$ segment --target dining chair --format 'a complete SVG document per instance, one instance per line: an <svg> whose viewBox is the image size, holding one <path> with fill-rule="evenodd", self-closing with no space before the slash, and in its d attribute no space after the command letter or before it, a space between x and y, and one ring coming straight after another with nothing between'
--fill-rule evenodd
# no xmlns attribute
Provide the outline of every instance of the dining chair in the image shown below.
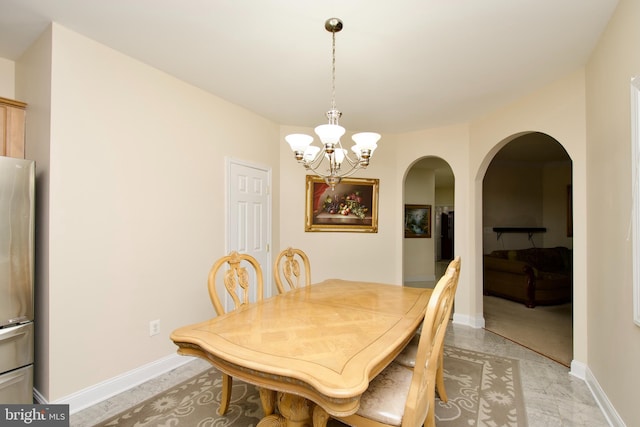
<svg viewBox="0 0 640 427"><path fill-rule="evenodd" d="M241 254L236 251L232 251L228 255L221 258L216 261L210 270L208 277L208 289L211 301L217 314L222 315L226 312L223 306L222 300L218 292L218 283L221 279L224 285L224 288L231 298L233 303L233 307L230 311L235 309L250 302L251 280L251 275L247 269L248 266L254 270L255 278L256 300L263 300L263 274L259 263L255 258L247 254ZM223 381L222 390L222 394L218 411L218 415L224 415L228 408L231 396L232 382L232 377L223 373L222 376ZM222 271L226 265L227 269Z"/></svg>
<svg viewBox="0 0 640 427"><path fill-rule="evenodd" d="M295 248L289 247L278 254L274 263L274 277L279 293L283 293L290 290L303 286L309 286L311 282L310 263L308 257L304 251ZM289 289L285 289L285 285L283 282L283 277L288 285ZM304 271L304 282L302 282L302 268Z"/></svg>
<svg viewBox="0 0 640 427"><path fill-rule="evenodd" d="M415 359L418 348L418 344L420 339L420 333L418 332L413 338L403 351L399 354L395 360L399 364L412 368L415 366ZM443 365L444 361L443 353L441 352L439 359L439 363L437 371L436 382L436 389L439 397L443 402L447 402L448 400L444 383ZM455 294L457 288L461 263L460 257L458 256L449 263L447 270L453 268L455 272L455 280L453 293ZM453 305L452 303L448 316L450 317Z"/></svg>
<svg viewBox="0 0 640 427"><path fill-rule="evenodd" d="M435 426L435 382L439 359L444 343L444 338L454 297L456 272L454 268L448 268L445 274L438 282L431 296L426 310L415 361L415 367L411 369L394 361L375 377L361 398L359 409L355 414L343 417L334 417L349 426L365 427L381 427L385 426L406 427Z"/></svg>

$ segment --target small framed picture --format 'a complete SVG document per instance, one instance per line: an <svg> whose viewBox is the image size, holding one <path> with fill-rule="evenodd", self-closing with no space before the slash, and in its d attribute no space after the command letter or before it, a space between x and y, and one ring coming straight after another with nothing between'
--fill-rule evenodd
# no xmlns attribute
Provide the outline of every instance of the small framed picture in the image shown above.
<svg viewBox="0 0 640 427"><path fill-rule="evenodd" d="M431 205L422 205L406 204L405 207L404 226L405 234L405 238L431 238Z"/></svg>

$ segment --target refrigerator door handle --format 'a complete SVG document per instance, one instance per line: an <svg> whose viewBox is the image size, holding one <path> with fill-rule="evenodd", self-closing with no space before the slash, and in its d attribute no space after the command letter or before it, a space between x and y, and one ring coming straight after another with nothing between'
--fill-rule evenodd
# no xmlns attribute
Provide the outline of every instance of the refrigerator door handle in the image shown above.
<svg viewBox="0 0 640 427"><path fill-rule="evenodd" d="M8 341L12 339L17 339L21 338L26 335L29 331L22 328L18 328L19 330L20 331L15 331L16 328L9 328L5 330L0 329L0 342L4 342Z"/></svg>

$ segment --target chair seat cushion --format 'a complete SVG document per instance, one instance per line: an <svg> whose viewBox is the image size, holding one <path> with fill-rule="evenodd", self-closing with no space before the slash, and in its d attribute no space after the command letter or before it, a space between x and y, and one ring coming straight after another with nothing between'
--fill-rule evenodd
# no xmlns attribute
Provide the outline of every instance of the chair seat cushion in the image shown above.
<svg viewBox="0 0 640 427"><path fill-rule="evenodd" d="M361 398L360 407L357 414L363 417L394 426L400 426L401 424L410 385L412 380L413 370L394 362L377 375L370 384L367 390Z"/></svg>
<svg viewBox="0 0 640 427"><path fill-rule="evenodd" d="M395 360L395 362L407 367L411 368L415 367L415 361L419 342L420 338L420 334L416 333L413 338L409 343L397 357Z"/></svg>

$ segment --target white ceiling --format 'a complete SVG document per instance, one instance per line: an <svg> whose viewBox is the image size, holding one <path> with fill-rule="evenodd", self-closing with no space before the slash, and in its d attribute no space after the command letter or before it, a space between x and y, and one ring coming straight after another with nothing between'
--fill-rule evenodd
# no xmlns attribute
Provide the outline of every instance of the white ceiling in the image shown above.
<svg viewBox="0 0 640 427"><path fill-rule="evenodd" d="M583 66L617 4L617 0L397 0L393 1L349 0L0 0L0 57L16 61L43 30L53 21L281 124L309 126L325 123L324 112L329 109L331 96L331 34L324 29L325 19L336 16L344 21L344 29L336 35L336 106L344 113L340 123L351 131L402 132L467 121L482 115Z"/></svg>

